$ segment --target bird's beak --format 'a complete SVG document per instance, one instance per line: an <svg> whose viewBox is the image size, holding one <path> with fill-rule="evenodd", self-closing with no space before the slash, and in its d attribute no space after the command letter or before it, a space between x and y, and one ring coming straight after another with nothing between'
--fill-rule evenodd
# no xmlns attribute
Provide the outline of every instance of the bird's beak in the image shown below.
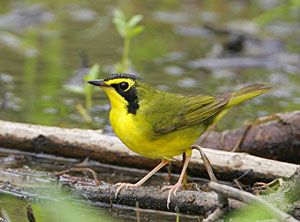
<svg viewBox="0 0 300 222"><path fill-rule="evenodd" d="M103 81L105 80L89 80L91 81L86 81L89 83L95 86L104 87L108 87L110 86Z"/></svg>

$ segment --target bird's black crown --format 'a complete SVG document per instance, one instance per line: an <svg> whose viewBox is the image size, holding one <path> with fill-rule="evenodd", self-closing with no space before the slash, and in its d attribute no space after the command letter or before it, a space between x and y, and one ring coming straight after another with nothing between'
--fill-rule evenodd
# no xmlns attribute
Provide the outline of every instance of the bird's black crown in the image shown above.
<svg viewBox="0 0 300 222"><path fill-rule="evenodd" d="M141 78L137 76L132 74L122 73L113 73L115 74L111 74L105 79L103 80L106 81L114 79L122 78L136 80L143 81L142 78Z"/></svg>

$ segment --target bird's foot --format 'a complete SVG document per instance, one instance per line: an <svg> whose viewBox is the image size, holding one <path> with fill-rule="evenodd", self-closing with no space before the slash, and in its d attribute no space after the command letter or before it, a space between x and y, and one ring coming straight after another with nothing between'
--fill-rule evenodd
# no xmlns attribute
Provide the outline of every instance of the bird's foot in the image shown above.
<svg viewBox="0 0 300 222"><path fill-rule="evenodd" d="M115 198L117 198L118 193L124 188L126 189L134 187L138 187L140 185L136 184L126 183L121 183L121 182L116 184L113 186L118 186L118 188L116 190L115 194Z"/></svg>
<svg viewBox="0 0 300 222"><path fill-rule="evenodd" d="M171 185L165 186L160 190L163 191L164 191L169 189L167 201L167 207L169 210L169 206L171 201L171 197L172 193L176 198L176 193L181 187L182 189L182 184L181 182L177 182L175 185Z"/></svg>

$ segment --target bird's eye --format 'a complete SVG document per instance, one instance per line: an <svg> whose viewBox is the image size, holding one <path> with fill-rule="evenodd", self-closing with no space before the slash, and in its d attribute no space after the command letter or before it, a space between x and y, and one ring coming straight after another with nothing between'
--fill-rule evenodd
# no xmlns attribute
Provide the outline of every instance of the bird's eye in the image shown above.
<svg viewBox="0 0 300 222"><path fill-rule="evenodd" d="M127 90L129 86L130 85L126 82L122 82L119 84L119 88L123 91Z"/></svg>

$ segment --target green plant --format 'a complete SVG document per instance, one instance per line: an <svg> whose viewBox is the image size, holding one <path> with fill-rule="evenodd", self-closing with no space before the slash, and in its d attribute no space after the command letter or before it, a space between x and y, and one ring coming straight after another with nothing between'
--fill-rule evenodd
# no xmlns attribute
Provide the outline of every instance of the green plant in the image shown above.
<svg viewBox="0 0 300 222"><path fill-rule="evenodd" d="M91 68L88 74L84 76L85 85L84 85L85 103L85 108L89 110L92 106L93 105L92 103L93 89L96 88L91 85L86 82L89 80L93 80L98 78L99 77L100 69L100 65L98 64L94 64Z"/></svg>
<svg viewBox="0 0 300 222"><path fill-rule="evenodd" d="M136 36L140 34L144 29L143 25L138 25L139 22L143 19L142 15L135 15L129 19L127 21L127 19L124 13L120 10L116 10L114 14L114 18L113 21L117 30L120 35L124 40L124 42L123 53L121 62L117 64L117 72L124 72L128 70L130 65L130 61L129 56L130 47L131 39Z"/></svg>
<svg viewBox="0 0 300 222"><path fill-rule="evenodd" d="M64 88L69 91L71 92L80 94L85 96L85 106L79 103L75 107L77 111L85 122L90 123L92 122L92 118L89 112L93 105L93 99L92 101L93 93L95 87L94 87L86 82L89 80L98 79L100 75L101 71L100 66L99 64L94 64L86 75L84 75L83 80L84 84L82 85L65 85Z"/></svg>
<svg viewBox="0 0 300 222"><path fill-rule="evenodd" d="M123 52L121 62L117 63L116 72L124 72L128 71L130 65L130 61L129 56L130 46L132 38L140 34L144 29L143 25L138 25L143 18L141 15L135 15L131 17L128 21L125 15L121 10L115 10L113 21L118 32L123 39L124 43ZM89 72L83 78L84 82L84 86L72 85L65 85L65 88L69 91L85 95L85 107L80 104L76 104L76 109L81 116L85 122L92 123L92 118L88 112L93 105L92 99L93 95L93 90L96 88L86 82L89 80L98 79L102 72L99 64L94 64L91 68Z"/></svg>

